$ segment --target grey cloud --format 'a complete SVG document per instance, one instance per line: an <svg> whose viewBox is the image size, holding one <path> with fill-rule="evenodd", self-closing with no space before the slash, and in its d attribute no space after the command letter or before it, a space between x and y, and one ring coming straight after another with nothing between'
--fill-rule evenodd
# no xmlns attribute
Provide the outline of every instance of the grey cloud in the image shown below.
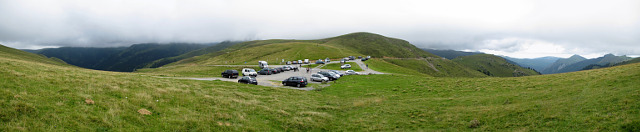
<svg viewBox="0 0 640 132"><path fill-rule="evenodd" d="M228 1L224 0L204 1L143 0L115 2L105 1L75 1L71 0L49 1L26 0L16 1L0 1L0 43L14 48L27 48L49 46L84 46L99 47L124 46L136 43L155 42L186 42L203 43L230 40L277 39L317 39L335 36L353 32L371 32L407 40L419 47L426 48L465 50L481 50L485 49L516 53L528 50L526 45L532 43L548 43L562 47L570 54L598 54L607 53L640 55L640 11L640 2L632 0L590 1L577 0L561 1L532 0L516 1L503 0L471 1L460 0L446 1L368 1L364 0L344 1L337 0L315 1L282 0L270 1L254 1L250 0ZM489 43L506 39L518 39L501 43Z"/></svg>

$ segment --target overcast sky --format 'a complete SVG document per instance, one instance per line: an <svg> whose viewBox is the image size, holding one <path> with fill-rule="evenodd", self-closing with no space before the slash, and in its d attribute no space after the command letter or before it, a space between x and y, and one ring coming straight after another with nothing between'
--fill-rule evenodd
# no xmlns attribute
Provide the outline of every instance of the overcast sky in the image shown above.
<svg viewBox="0 0 640 132"><path fill-rule="evenodd" d="M126 46L137 43L154 42L185 42L202 43L229 40L284 39L317 39L331 37L354 32L370 32L406 40L421 48L448 49L483 52L514 57L527 58L549 56L567 57L577 54L590 58L601 56L607 53L613 53L617 55L640 55L640 0L440 0L436 1L420 0L252 0L95 0L0 0L0 44L19 49L32 49L65 46L100 47Z"/></svg>

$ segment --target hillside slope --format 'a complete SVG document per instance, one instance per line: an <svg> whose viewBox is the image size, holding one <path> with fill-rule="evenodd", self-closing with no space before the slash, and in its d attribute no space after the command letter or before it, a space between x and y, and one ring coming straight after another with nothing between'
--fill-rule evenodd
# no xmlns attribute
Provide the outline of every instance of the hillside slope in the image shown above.
<svg viewBox="0 0 640 132"><path fill-rule="evenodd" d="M279 40L281 39L251 41L235 44L223 50L216 52L185 59L179 61L168 65L201 65L224 64L240 65L245 63L250 64L256 64L260 60L267 61L271 64L280 64L283 58L286 61L307 59L314 60L327 58L336 59L342 58L348 56L365 56L380 57L384 56L389 57L404 58L439 57L421 50L410 44L406 41L398 39L386 37L381 35L369 33L352 33L336 37L316 40Z"/></svg>
<svg viewBox="0 0 640 132"><path fill-rule="evenodd" d="M410 58L417 58L436 57L440 57L435 55L418 48L407 41L399 39L387 37L377 34L362 32L352 33L331 38L324 39L320 40L326 42L323 44L332 45L338 47L343 47L354 51L362 54L378 58L381 57Z"/></svg>
<svg viewBox="0 0 640 132"><path fill-rule="evenodd" d="M510 63L505 59L501 57L493 55L487 54L478 54L476 55L464 56L453 59L453 61L461 64L483 73L489 76L500 77L516 77L523 76L538 75L540 74L531 69L523 68L517 65Z"/></svg>
<svg viewBox="0 0 640 132"><path fill-rule="evenodd" d="M45 56L39 55L24 51L4 46L5 45L0 45L0 55L3 59L22 60L30 60L35 61L46 64L49 64L61 66L69 66L68 64L63 61L59 59L54 57L50 58L48 58Z"/></svg>
<svg viewBox="0 0 640 132"><path fill-rule="evenodd" d="M438 78L408 75L384 75L346 76L327 87L313 91L306 91L238 84L233 82L188 80L152 77L142 74L99 71L51 64L34 54L10 52L0 48L0 83L0 125L0 131L443 131L520 131L524 130L545 131L637 131L640 124L640 92L638 88L640 76L640 64L635 64L571 73L513 78Z"/></svg>
<svg viewBox="0 0 640 132"><path fill-rule="evenodd" d="M585 60L587 59L583 57L578 55L574 55L569 58L564 59L564 58L559 59L548 67L541 71L539 71L543 74L551 74L558 73L558 71L568 66L581 61Z"/></svg>
<svg viewBox="0 0 640 132"><path fill-rule="evenodd" d="M219 43L212 46L188 52L177 56L164 58L157 60L154 61L143 67L146 68L155 68L159 67L188 58L196 56L205 55L203 54L213 53L227 48L235 44L240 43L240 42L229 41L226 41Z"/></svg>
<svg viewBox="0 0 640 132"><path fill-rule="evenodd" d="M435 77L487 77L481 73L453 61L443 58L383 58L382 60L389 63L406 69L413 70L418 73L424 74ZM395 72L395 68L394 70L387 70L385 71ZM370 66L374 68L378 66L374 64L375 65Z"/></svg>
<svg viewBox="0 0 640 132"><path fill-rule="evenodd" d="M143 67L149 63L158 59L180 55L190 51L206 47L206 45L196 44L173 43L169 44L162 44L150 43L148 44L136 44L129 47L103 48L66 47L42 49L34 52L38 54L42 54L46 56L59 58L70 64L86 68L99 70L116 71L130 72Z"/></svg>

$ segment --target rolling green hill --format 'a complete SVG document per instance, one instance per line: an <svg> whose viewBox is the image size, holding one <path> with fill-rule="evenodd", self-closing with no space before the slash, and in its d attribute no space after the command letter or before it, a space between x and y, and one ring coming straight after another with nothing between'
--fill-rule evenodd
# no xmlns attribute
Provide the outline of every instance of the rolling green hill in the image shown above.
<svg viewBox="0 0 640 132"><path fill-rule="evenodd" d="M359 32L361 33L353 33L331 38L316 40L262 40L245 42L233 45L221 51L178 61L176 64L187 64L191 63L202 64L244 64L244 62L256 64L258 60L268 61L270 63L280 63L281 59L290 60L296 60L309 59L313 60L327 58L342 58L348 56L366 56L381 57L383 56L401 58L438 57L430 53L421 50L403 40L391 38L376 34ZM237 58L242 56L251 58ZM230 60L225 62L219 60Z"/></svg>
<svg viewBox="0 0 640 132"><path fill-rule="evenodd" d="M49 64L61 66L68 66L68 64L63 61L59 59L54 57L50 58L47 58L46 56L34 54L29 52L19 50L7 47L3 45L0 45L0 53L2 58L5 59L9 59L18 61L25 60L30 60L35 61L46 64Z"/></svg>
<svg viewBox="0 0 640 132"><path fill-rule="evenodd" d="M487 54L476 54L478 55L462 56L452 60L461 64L483 73L490 76L499 77L517 77L521 76L540 75L540 74L533 70L520 67L520 66L510 63L506 60L504 58L493 55Z"/></svg>
<svg viewBox="0 0 640 132"><path fill-rule="evenodd" d="M346 76L324 88L311 91L307 91L239 84L233 82L188 80L152 77L147 74L110 72L84 69L58 63L40 56L0 46L0 125L0 131L638 131L640 127L640 92L638 88L640 76L640 63L593 70L559 74L510 78L439 78L410 75L384 75ZM366 61L372 67L390 70L401 67L376 59Z"/></svg>
<svg viewBox="0 0 640 132"><path fill-rule="evenodd" d="M189 65L193 64L202 65L244 65L245 63L249 65L257 65L257 61L266 61L270 64L280 64L284 58L286 61L310 59L310 61L327 58L327 57L335 59L355 55L362 55L350 50L338 48L328 45L323 45L315 43L303 42L286 42L284 43L277 43L265 45L251 46L242 47L237 50L223 50L223 53L215 54L209 54L195 57L178 62L177 64L185 64Z"/></svg>
<svg viewBox="0 0 640 132"><path fill-rule="evenodd" d="M331 38L324 39L320 40L326 42L323 44L332 45L338 47L343 47L354 51L362 54L378 58L381 57L408 58L417 58L436 57L440 57L435 55L418 48L415 46L404 40L393 38L387 37L377 34L362 32L352 33Z"/></svg>

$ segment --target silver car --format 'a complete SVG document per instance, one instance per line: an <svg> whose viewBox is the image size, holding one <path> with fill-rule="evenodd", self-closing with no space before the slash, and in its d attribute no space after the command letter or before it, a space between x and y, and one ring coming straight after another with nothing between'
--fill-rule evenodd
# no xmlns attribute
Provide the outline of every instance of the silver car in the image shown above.
<svg viewBox="0 0 640 132"><path fill-rule="evenodd" d="M345 75L358 75L361 73L357 72L353 71L355 70L347 70L345 73Z"/></svg>
<svg viewBox="0 0 640 132"><path fill-rule="evenodd" d="M318 74L312 74L310 79L313 81L324 82L329 81L329 78L327 77L322 76L324 75Z"/></svg>

